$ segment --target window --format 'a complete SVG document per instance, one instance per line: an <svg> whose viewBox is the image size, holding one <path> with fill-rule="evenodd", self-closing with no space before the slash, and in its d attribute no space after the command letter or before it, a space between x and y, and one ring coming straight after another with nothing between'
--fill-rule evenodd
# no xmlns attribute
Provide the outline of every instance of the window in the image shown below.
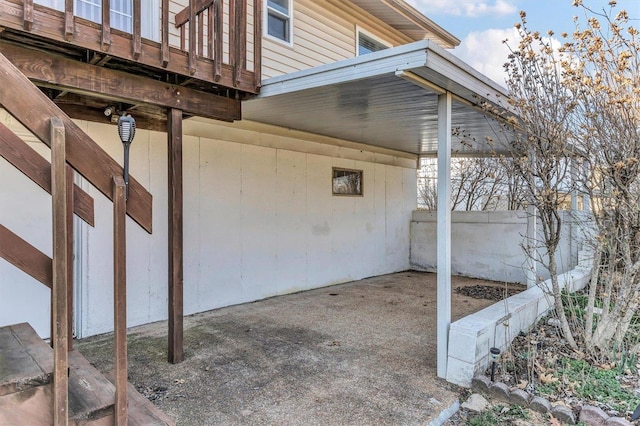
<svg viewBox="0 0 640 426"><path fill-rule="evenodd" d="M141 14L145 19L141 19L141 32L143 37L149 39L157 41L160 39L159 26L159 5L158 0L146 0L141 2ZM111 27L120 30L130 33L132 32L132 21L133 9L132 0L112 0L111 4L110 21ZM102 20L102 0L74 0L74 7L75 15L100 24ZM35 0L36 3L62 11L64 10L64 0Z"/></svg>
<svg viewBox="0 0 640 426"><path fill-rule="evenodd" d="M360 31L358 33L358 56L366 54L375 52L389 48L389 46L378 40Z"/></svg>
<svg viewBox="0 0 640 426"><path fill-rule="evenodd" d="M267 0L267 34L280 40L290 43L291 41L291 0Z"/></svg>
<svg viewBox="0 0 640 426"><path fill-rule="evenodd" d="M337 168L333 168L332 172L333 176L332 183L333 188L332 189L333 195L348 195L363 196L363 191L362 185L363 177L363 170L356 170Z"/></svg>

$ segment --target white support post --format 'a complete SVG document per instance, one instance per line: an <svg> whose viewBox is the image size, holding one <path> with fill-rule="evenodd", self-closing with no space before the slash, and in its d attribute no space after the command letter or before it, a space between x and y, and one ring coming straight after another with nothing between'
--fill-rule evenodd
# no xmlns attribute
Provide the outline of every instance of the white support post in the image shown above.
<svg viewBox="0 0 640 426"><path fill-rule="evenodd" d="M451 320L451 177L450 173L451 151L451 122L452 96L448 92L438 96L438 122L437 181L437 373L438 377L447 378L448 337Z"/></svg>
<svg viewBox="0 0 640 426"><path fill-rule="evenodd" d="M578 218L578 196L576 187L576 183L578 179L578 169L576 166L575 161L572 157L570 167L571 173L571 197L570 220L569 226L570 236L570 242L569 240L571 254L570 263L570 270L577 266L578 262L578 245L579 233L577 216Z"/></svg>

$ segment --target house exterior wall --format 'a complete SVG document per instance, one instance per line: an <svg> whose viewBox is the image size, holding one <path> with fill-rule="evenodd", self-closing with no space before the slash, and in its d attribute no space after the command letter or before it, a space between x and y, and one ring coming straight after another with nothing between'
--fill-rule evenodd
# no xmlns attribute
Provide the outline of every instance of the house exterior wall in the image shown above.
<svg viewBox="0 0 640 426"><path fill-rule="evenodd" d="M293 5L293 41L290 45L268 35L263 36L262 54L262 77L268 78L349 58L356 57L356 32L359 27L392 46L396 46L414 41L358 7L346 1L339 2L334 0L294 0Z"/></svg>
<svg viewBox="0 0 640 426"><path fill-rule="evenodd" d="M198 119L184 121L184 313L189 314L277 295L409 269L409 229L412 211L416 208L416 159L408 155L246 122L230 124ZM149 235L128 218L127 225L128 326L167 319L167 134L139 129L131 148L131 172L153 195L153 234ZM76 318L76 333L84 337L112 330L112 204L86 181L81 184L95 200L95 229L77 221L76 281L76 300L81 307ZM0 180L11 183L0 190L0 222L51 257L51 226L50 197L4 160L0 158ZM28 320L43 337L49 334L49 290L0 258L0 326ZM332 167L363 169L363 197L333 196L331 190ZM79 125L109 154L121 162L122 150L115 126L81 121ZM0 109L0 121L15 129L19 125ZM31 145L46 156L49 149L35 140Z"/></svg>

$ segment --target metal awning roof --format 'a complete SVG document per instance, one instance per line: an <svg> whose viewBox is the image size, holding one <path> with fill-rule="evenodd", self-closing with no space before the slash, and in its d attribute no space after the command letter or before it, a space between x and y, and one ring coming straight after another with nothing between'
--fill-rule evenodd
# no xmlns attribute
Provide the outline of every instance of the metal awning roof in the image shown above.
<svg viewBox="0 0 640 426"><path fill-rule="evenodd" d="M490 150L485 141L485 136L496 139L496 121L489 119L475 105L482 99L506 98L506 90L431 41L425 40L265 80L258 97L243 103L243 119L255 121L322 135L422 155L434 155L437 151L437 95L448 91L454 95L452 110L452 127L459 129L469 136L464 138L464 144L459 138L453 137L452 152L462 154L476 154Z"/></svg>

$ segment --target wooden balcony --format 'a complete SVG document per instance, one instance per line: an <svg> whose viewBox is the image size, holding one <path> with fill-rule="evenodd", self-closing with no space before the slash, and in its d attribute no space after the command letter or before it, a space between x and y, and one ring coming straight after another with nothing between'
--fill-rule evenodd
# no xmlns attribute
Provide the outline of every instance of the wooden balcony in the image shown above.
<svg viewBox="0 0 640 426"><path fill-rule="evenodd" d="M173 98L181 94L174 87L179 86L198 94L212 94L235 101L257 94L260 86L262 0L94 0L92 6L98 12L89 17L81 17L82 10L74 10L74 0L56 0L62 11L42 5L57 3L53 0L0 0L0 53L4 54L33 81L41 87L54 89L63 86L56 94L90 95L94 86L99 89L117 78L112 75L98 75L95 67L144 78L150 81L172 85ZM183 101L169 102L153 102L154 98L167 94L153 94L150 85L145 94L140 94L140 101L163 107L180 108L188 115L199 115L197 108L184 107L189 101L203 103L208 98L183 95ZM115 14L111 7L126 7L127 28L123 31L121 21L113 22ZM110 94L97 89L100 98L109 98ZM79 64L73 67L84 67L70 72L68 64ZM81 82L88 69L93 74ZM240 118L232 114L226 117L231 120ZM215 113L202 115L216 118ZM149 7L157 8L150 15Z"/></svg>

